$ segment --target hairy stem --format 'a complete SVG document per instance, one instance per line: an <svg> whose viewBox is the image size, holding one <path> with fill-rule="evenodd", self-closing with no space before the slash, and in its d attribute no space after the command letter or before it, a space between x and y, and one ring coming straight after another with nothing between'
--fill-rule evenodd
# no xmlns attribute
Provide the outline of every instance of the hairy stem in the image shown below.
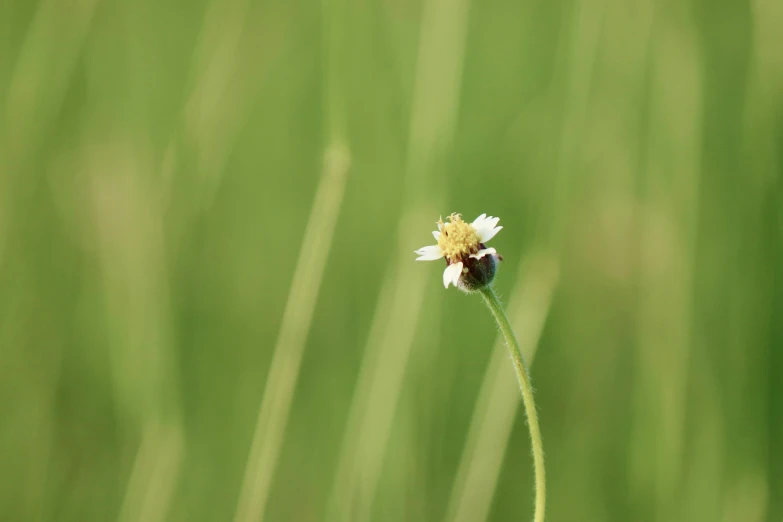
<svg viewBox="0 0 783 522"><path fill-rule="evenodd" d="M513 364L517 377L527 417L534 461L535 487L535 522L543 522L545 515L546 492L544 460L544 455L541 435L530 377L517 341L504 310L494 291L491 286L487 285L479 291L488 307L496 320L505 339L505 343L512 358Z"/></svg>

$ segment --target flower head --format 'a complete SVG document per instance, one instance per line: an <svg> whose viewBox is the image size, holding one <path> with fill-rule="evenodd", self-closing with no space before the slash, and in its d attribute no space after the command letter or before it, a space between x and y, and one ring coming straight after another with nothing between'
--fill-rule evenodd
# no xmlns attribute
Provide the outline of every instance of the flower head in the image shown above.
<svg viewBox="0 0 783 522"><path fill-rule="evenodd" d="M485 243L494 237L503 227L497 227L499 218L482 214L471 223L463 221L460 214L451 214L445 224L441 218L437 223L438 229L432 233L439 244L421 248L414 252L420 256L417 260L435 260L445 258L447 266L442 276L445 288L452 284L468 292L476 290L491 283L495 273L497 261L502 259L493 248L486 248Z"/></svg>

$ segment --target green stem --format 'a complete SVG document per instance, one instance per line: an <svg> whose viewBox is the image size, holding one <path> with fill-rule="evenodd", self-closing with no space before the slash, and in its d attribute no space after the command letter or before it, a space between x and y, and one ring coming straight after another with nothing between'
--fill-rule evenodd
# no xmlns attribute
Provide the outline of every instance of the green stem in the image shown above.
<svg viewBox="0 0 783 522"><path fill-rule="evenodd" d="M546 490L545 479L544 456L542 441L531 382L524 360L517 341L501 303L491 286L487 285L479 291L498 324L504 337L506 345L512 358L518 380L523 401L527 416L534 461L535 487L535 522L543 522L545 514Z"/></svg>

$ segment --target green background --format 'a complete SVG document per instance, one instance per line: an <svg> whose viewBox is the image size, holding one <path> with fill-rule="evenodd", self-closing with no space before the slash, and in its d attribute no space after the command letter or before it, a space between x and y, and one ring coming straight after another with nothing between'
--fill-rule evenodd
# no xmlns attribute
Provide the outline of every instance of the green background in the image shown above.
<svg viewBox="0 0 783 522"><path fill-rule="evenodd" d="M481 299L441 286L442 263L415 263L413 250L431 243L436 218L460 211L468 221L483 212L499 216L504 229L491 243L505 258L495 281L530 363L547 457L549 521L780 522L783 518L783 297L783 4L776 1L530 1L406 0L362 1L7 0L0 2L0 518L4 521L499 521L532 519L533 491L530 446L508 359Z"/></svg>

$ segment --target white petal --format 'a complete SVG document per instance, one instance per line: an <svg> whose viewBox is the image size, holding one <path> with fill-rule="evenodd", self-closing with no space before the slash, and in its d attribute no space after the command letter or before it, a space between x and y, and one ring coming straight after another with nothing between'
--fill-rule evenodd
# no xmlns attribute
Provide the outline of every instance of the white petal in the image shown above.
<svg viewBox="0 0 783 522"><path fill-rule="evenodd" d="M496 250L493 248L489 248L485 249L481 249L477 254L471 254L469 257L477 259L481 259L483 257L488 254L496 254Z"/></svg>
<svg viewBox="0 0 783 522"><path fill-rule="evenodd" d="M425 246L414 252L420 256L420 257L415 260L422 260L426 261L435 260L439 259L443 257L443 253L441 249L438 245L431 246Z"/></svg>
<svg viewBox="0 0 783 522"><path fill-rule="evenodd" d="M492 228L487 228L477 231L480 242L485 243L492 239L503 227L502 226L498 227Z"/></svg>
<svg viewBox="0 0 783 522"><path fill-rule="evenodd" d="M476 219L472 225L476 232L480 240L480 241L484 242L484 236L487 236L493 228L495 228L499 220L499 218L483 214Z"/></svg>
<svg viewBox="0 0 783 522"><path fill-rule="evenodd" d="M450 265L444 270L443 277L443 281L445 288L448 288L449 284L452 283L456 286L460 276L462 274L463 262L459 262Z"/></svg>
<svg viewBox="0 0 783 522"><path fill-rule="evenodd" d="M471 224L475 229L478 229L483 227L483 223L486 217L486 214L482 214L476 218Z"/></svg>
<svg viewBox="0 0 783 522"><path fill-rule="evenodd" d="M499 221L499 218L491 216L489 216L482 221L479 227L474 227L478 230L490 230L495 227Z"/></svg>
<svg viewBox="0 0 783 522"><path fill-rule="evenodd" d="M437 231L432 231L433 235L436 241L438 241L440 236L441 232Z"/></svg>
<svg viewBox="0 0 783 522"><path fill-rule="evenodd" d="M459 270L455 270L455 272L453 282L454 286L457 287L459 280L459 279L463 274L468 272L468 269L464 267L463 263L461 262L460 262L456 264L459 266Z"/></svg>

